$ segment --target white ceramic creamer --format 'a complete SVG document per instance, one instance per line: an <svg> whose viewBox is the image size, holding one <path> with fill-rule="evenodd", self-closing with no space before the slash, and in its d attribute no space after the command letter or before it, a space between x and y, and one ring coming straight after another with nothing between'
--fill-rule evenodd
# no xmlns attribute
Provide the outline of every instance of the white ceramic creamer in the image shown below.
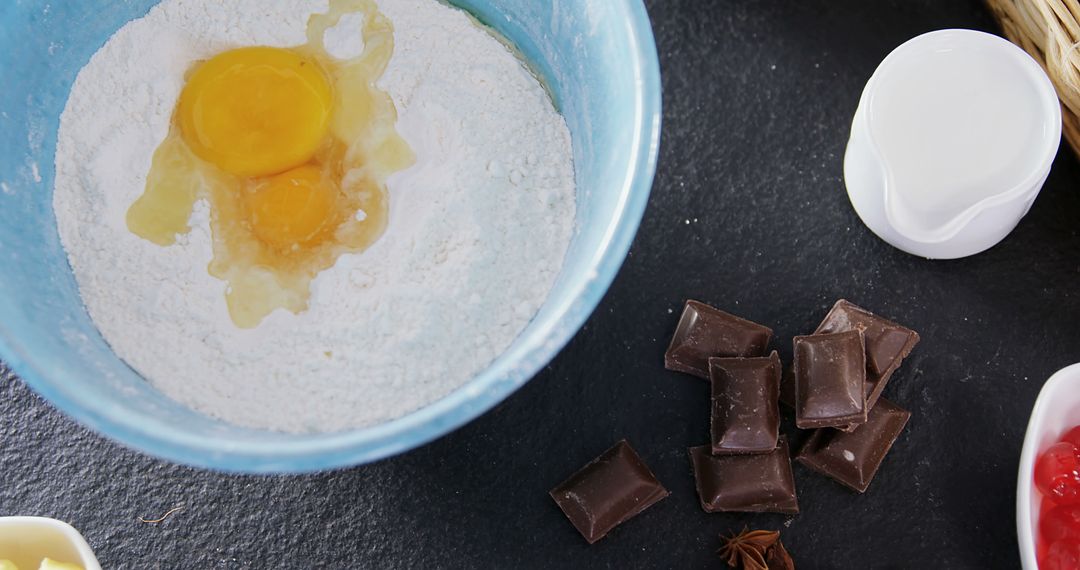
<svg viewBox="0 0 1080 570"><path fill-rule="evenodd" d="M903 251L930 258L956 258L976 254L995 245L1011 231L1030 208L1048 174L1060 141L1061 129L1060 105L1052 84L1039 64L1020 48L996 36L969 30L942 30L918 36L897 48L882 62L866 86L853 122L845 163L845 180L851 202L864 223L878 236Z"/></svg>

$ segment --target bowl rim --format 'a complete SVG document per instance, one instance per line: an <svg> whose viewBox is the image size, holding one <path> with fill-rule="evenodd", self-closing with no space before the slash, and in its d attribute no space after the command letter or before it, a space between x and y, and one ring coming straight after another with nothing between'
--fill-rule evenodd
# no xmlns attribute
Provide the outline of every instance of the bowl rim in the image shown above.
<svg viewBox="0 0 1080 570"><path fill-rule="evenodd" d="M1036 539L1033 518L1038 516L1038 512L1032 513L1034 489L1034 464L1039 452L1039 437L1043 431L1044 420L1049 407L1066 385L1080 384L1080 362L1062 369L1052 375L1043 386L1034 404L1025 435L1018 471L1016 507L1016 521L1021 563L1024 570L1038 570L1036 554Z"/></svg>
<svg viewBox="0 0 1080 570"><path fill-rule="evenodd" d="M626 257L643 216L650 195L659 156L662 98L659 59L648 13L642 0L614 0L624 14L632 51L624 62L633 68L638 89L634 91L633 147L635 151L620 188L621 201L585 276L572 286L566 300L549 309L549 315L535 332L534 342L516 344L465 384L439 400L395 420L360 429L335 433L294 436L282 441L224 441L191 434L156 421L151 415L121 411L93 396L84 394L76 378L50 375L48 359L36 358L18 346L16 333L0 324L0 352L9 368L42 397L71 418L125 446L153 456L191 466L236 473L267 474L304 473L348 467L377 461L424 445L468 423L507 398L550 362L578 331L606 293Z"/></svg>

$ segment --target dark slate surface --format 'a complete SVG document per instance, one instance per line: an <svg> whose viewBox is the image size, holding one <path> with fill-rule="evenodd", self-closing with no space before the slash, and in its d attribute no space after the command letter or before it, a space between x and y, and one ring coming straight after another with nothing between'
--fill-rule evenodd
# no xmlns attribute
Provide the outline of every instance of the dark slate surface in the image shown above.
<svg viewBox="0 0 1080 570"><path fill-rule="evenodd" d="M850 119L863 84L885 53L911 36L942 27L994 28L988 14L976 0L743 2L711 0L653 0L650 4L665 74L665 128L660 170L649 211L622 273L589 324L547 370L497 409L440 442L376 465L316 476L272 478L226 476L165 464L115 446L62 417L9 374L0 379L0 515L47 515L70 521L84 532L107 568L720 568L717 535L749 526L780 529L800 568L1018 568L1013 518L1015 474L1027 416L1041 384L1055 370L1080 359L1080 240L1075 229L1080 213L1077 161L1063 151L1041 198L1014 234L991 252L958 262L928 262L895 251L865 230L847 203L840 168ZM861 497L798 466L795 471L803 514L796 517L704 514L697 504L685 448L707 442L707 390L704 382L662 370L662 354L684 297L699 298L776 328L781 356L790 358L790 337L811 331L835 299L845 297L920 330L924 340L885 393L915 415L867 494ZM621 437L629 438L673 495L589 548L547 497L547 490ZM140 523L180 503L187 507L160 525Z"/></svg>

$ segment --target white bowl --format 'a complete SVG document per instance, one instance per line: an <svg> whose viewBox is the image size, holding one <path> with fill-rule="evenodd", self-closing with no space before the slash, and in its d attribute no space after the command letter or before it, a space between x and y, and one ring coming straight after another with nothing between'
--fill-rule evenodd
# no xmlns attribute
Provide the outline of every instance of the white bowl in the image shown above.
<svg viewBox="0 0 1080 570"><path fill-rule="evenodd" d="M1080 424L1080 364L1074 364L1054 374L1043 387L1033 409L1026 434L1020 462L1017 489L1017 527L1023 570L1037 570L1036 544L1042 495L1034 486L1034 464L1039 455L1058 440L1068 430Z"/></svg>
<svg viewBox="0 0 1080 570"><path fill-rule="evenodd" d="M86 541L76 529L66 523L54 519L39 517L0 517L0 558L14 562L20 570L36 570L42 559L47 557L60 562L79 564L86 570L101 570L101 567Z"/></svg>

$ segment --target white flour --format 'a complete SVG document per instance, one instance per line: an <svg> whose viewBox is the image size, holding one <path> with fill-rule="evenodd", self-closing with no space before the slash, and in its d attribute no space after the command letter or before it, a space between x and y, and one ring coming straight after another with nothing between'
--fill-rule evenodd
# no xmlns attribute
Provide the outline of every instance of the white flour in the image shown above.
<svg viewBox="0 0 1080 570"><path fill-rule="evenodd" d="M187 69L195 61L241 45L301 45L308 14L325 11L327 0L165 0L145 17L122 28L79 74L61 121L56 158L55 210L61 236L90 315L116 353L166 394L205 413L240 425L295 432L344 430L396 418L445 396L485 367L514 340L544 300L562 264L572 231L575 206L570 134L540 84L503 45L461 13L432 0L379 0L380 9L395 23L396 52L380 86L393 96L399 112L399 130L419 156L417 165L390 180L391 220L385 236L363 255L347 256L313 282L310 311L297 315L278 310L254 330L238 330L227 315L223 284L206 273L212 254L206 204L196 207L192 233L167 249L139 239L125 228L125 211L142 192L154 149L164 137ZM334 52L357 45L358 32L329 36Z"/></svg>

